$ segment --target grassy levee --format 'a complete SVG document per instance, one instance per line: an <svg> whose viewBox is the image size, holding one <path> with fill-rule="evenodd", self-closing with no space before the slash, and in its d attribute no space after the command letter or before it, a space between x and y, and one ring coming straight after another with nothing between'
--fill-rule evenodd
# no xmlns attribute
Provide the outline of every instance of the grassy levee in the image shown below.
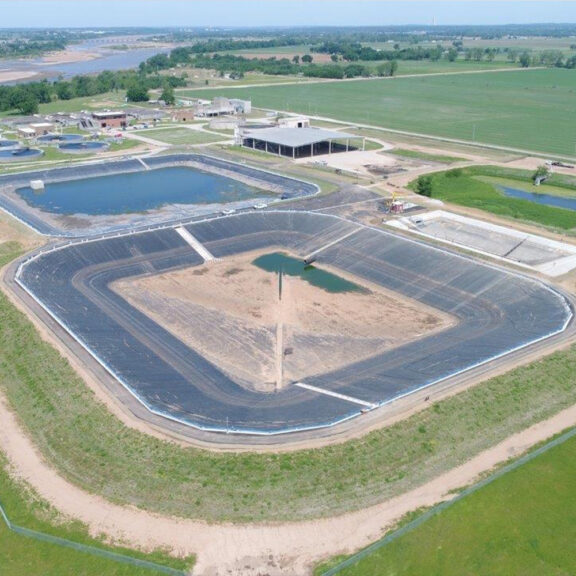
<svg viewBox="0 0 576 576"><path fill-rule="evenodd" d="M576 439L573 438L504 475L431 518L411 531L388 543L360 561L338 572L342 576L416 576L427 575L458 576L472 574L476 576L539 576L543 575L568 576L576 573L576 548L573 544L576 539L576 484L573 479L576 472ZM321 575L331 566L345 559L340 557L318 569L315 573Z"/></svg>
<svg viewBox="0 0 576 576"><path fill-rule="evenodd" d="M486 73L355 81L262 87L234 90L234 97L250 98L255 107L302 113L416 133L560 155L575 156L576 102L574 95L576 71L555 69L512 71ZM186 91L181 95L201 97L230 94L226 89L200 92Z"/></svg>
<svg viewBox="0 0 576 576"><path fill-rule="evenodd" d="M64 574L74 574L82 576L147 576L155 573L152 569L121 563L112 559L65 547L49 542L32 539L11 531L0 516L0 573L4 576L20 576L25 573L46 576L58 576ZM50 505L38 497L31 488L24 484L13 480L8 473L8 463L0 451L0 503L13 524L40 533L123 555L156 563L179 570L187 570L193 565L193 558L180 559L174 558L162 551L146 554L125 548L111 547L89 536L87 528L79 522L64 522ZM22 251L20 245L15 242L0 243L0 266L18 256ZM7 359L0 351L0 363L3 367ZM3 322L5 316L0 312Z"/></svg>
<svg viewBox="0 0 576 576"><path fill-rule="evenodd" d="M554 195L571 196L576 195L576 178L558 174L554 174L547 184L537 188L532 185L531 172L490 166L473 166L475 167L458 168L431 175L432 183L432 197L455 204L485 211L500 216L565 231L576 229L576 211L536 203L529 200L508 197L498 190L498 185L509 186L515 184L517 188L530 192L537 192ZM416 180L409 184L410 189L416 190Z"/></svg>
<svg viewBox="0 0 576 576"><path fill-rule="evenodd" d="M576 402L573 368L576 357L576 347L557 353L440 402L410 418L341 445L282 454L218 453L182 447L123 426L98 400L55 349L40 338L31 322L1 294L0 299L0 386L34 442L64 477L88 491L100 494L114 502L127 503L161 513L213 521L278 521L326 516L372 505L416 486L461 463L512 434L550 416Z"/></svg>

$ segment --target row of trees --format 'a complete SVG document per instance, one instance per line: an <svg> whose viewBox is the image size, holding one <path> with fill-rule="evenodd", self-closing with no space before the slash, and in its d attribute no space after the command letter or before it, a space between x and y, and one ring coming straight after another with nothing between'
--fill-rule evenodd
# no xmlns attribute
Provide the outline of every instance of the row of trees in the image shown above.
<svg viewBox="0 0 576 576"><path fill-rule="evenodd" d="M358 42L349 42L345 40L325 42L310 48L311 52L329 54L350 62L361 61L424 60L428 59L437 60L441 58L444 51L441 46L424 47L420 46L412 46L401 48L397 43L392 50L378 50L362 44Z"/></svg>
<svg viewBox="0 0 576 576"><path fill-rule="evenodd" d="M189 56L186 64L191 67L214 70L220 73L220 75L229 74L233 77L241 77L248 72L257 72L270 75L302 75L308 77L337 79L359 77L373 75L368 67L358 64L351 64L347 66L341 66L335 63L331 64L313 64L313 56L306 54L301 57L285 58L278 59L274 57L265 59L253 58L247 58L230 54L208 53L201 53L191 58ZM165 58L152 57L140 66L141 71L158 71L166 68L171 68L175 63L173 52L169 55L161 55ZM378 75L391 76L396 72L398 64L390 62L388 66L378 70ZM178 49L177 61L180 61L182 50Z"/></svg>
<svg viewBox="0 0 576 576"><path fill-rule="evenodd" d="M127 100L135 102L148 101L150 89L163 89L162 98L169 104L174 104L174 88L186 86L186 79L170 76L162 76L158 74L147 75L132 71L105 71L95 76L75 76L70 81L59 80L52 82L46 81L25 83L14 86L0 86L0 111L16 110L24 114L36 114L40 104L48 103L56 99L63 100L70 100L74 98L87 97L119 90L127 90Z"/></svg>

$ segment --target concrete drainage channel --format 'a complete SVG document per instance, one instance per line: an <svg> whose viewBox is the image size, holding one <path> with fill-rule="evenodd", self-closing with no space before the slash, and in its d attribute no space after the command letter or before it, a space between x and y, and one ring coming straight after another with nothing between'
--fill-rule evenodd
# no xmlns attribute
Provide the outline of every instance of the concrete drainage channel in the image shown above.
<svg viewBox="0 0 576 576"><path fill-rule="evenodd" d="M388 226L481 254L505 262L553 277L565 274L576 268L576 246L560 242L536 235L522 232L514 229L439 210L422 215L402 218L386 222Z"/></svg>

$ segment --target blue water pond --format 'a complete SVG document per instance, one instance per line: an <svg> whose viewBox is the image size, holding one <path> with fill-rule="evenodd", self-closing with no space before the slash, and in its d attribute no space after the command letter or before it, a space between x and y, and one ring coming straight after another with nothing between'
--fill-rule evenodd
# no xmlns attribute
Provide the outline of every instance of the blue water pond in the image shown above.
<svg viewBox="0 0 576 576"><path fill-rule="evenodd" d="M45 211L58 214L68 214L113 215L153 210L168 204L197 204L226 203L253 198L263 193L257 189L232 179L184 167L170 167L148 171L111 175L86 179L52 183L46 183L44 190L36 191L28 187L16 190L18 194L30 205Z"/></svg>
<svg viewBox="0 0 576 576"><path fill-rule="evenodd" d="M520 199L528 200L539 204L568 209L572 210L576 210L576 198L560 197L547 194L534 193L503 186L498 188L507 196Z"/></svg>

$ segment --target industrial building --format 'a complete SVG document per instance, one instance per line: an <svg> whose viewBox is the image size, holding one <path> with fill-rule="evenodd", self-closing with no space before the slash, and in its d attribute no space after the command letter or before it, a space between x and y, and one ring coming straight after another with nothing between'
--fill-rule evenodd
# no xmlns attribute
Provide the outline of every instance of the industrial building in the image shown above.
<svg viewBox="0 0 576 576"><path fill-rule="evenodd" d="M126 128L127 124L127 115L125 111L107 111L103 112L92 112L92 118L100 129L109 128Z"/></svg>
<svg viewBox="0 0 576 576"><path fill-rule="evenodd" d="M279 127L274 127L254 130L243 130L239 132L238 137L239 143L244 147L250 148L281 156L290 157L294 159L310 157L338 152L346 152L359 149L364 150L364 137L344 132L308 127L297 128Z"/></svg>
<svg viewBox="0 0 576 576"><path fill-rule="evenodd" d="M17 130L19 135L28 138L34 138L48 134L54 129L54 124L49 122L35 122L37 123L32 123L26 126L19 126Z"/></svg>
<svg viewBox="0 0 576 576"><path fill-rule="evenodd" d="M221 116L231 116L249 114L252 109L250 100L232 99L224 97L216 97L212 100L182 99L178 100L179 105L183 106L190 107L196 117L202 117L211 118Z"/></svg>

